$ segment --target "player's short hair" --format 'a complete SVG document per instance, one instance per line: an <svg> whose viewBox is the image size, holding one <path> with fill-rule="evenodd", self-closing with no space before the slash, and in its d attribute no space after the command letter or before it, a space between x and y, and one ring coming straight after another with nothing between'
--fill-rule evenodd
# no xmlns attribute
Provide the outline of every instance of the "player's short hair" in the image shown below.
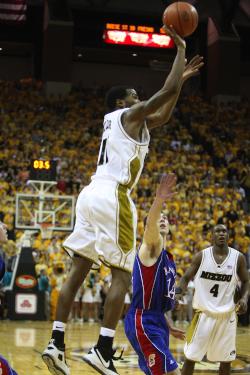
<svg viewBox="0 0 250 375"><path fill-rule="evenodd" d="M114 86L106 93L105 100L105 105L108 111L110 112L114 111L117 107L115 106L117 105L116 103L117 99L124 99L127 95L128 94L127 90L132 88L128 86Z"/></svg>
<svg viewBox="0 0 250 375"><path fill-rule="evenodd" d="M217 227L221 227L221 226L225 227L225 228L228 234L228 229L226 225L222 223L217 223L212 229L212 233L214 233Z"/></svg>

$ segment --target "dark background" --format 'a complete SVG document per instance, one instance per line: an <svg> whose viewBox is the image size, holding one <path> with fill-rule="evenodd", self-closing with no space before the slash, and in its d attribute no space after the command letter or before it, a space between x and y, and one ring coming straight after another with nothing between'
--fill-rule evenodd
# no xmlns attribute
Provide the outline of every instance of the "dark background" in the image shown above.
<svg viewBox="0 0 250 375"><path fill-rule="evenodd" d="M25 23L17 25L0 23L0 79L17 79L29 76L46 81L63 82L83 82L87 85L98 83L106 84L105 76L113 75L113 80L117 81L120 75L126 78L131 71L133 65L132 80L138 76L138 67L144 77L137 78L140 86L148 72L153 70L156 84L170 68L176 50L166 50L151 48L105 45L102 39L103 30L106 22L149 25L161 27L161 18L164 8L173 1L153 0L136 0L132 1L116 0L52 0L48 2L40 0L29 0L28 4L27 19ZM187 39L187 56L191 57L197 53L202 54L206 62L199 83L202 90L212 95L217 93L230 94L248 93L250 78L250 0L195 0L189 1L197 8L199 15L199 26L193 35ZM209 40L215 29L218 34L218 43L209 48ZM230 91L228 82L232 80L232 71L237 73ZM219 88L216 82L219 76L222 80ZM213 73L214 86L210 86L211 78ZM130 66L130 72L125 69ZM225 81L228 87L225 91Z"/></svg>

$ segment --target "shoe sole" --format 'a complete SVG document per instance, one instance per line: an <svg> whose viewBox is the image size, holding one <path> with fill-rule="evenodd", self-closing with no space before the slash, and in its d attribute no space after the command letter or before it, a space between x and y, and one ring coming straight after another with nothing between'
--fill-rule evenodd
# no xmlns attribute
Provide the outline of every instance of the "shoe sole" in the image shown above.
<svg viewBox="0 0 250 375"><path fill-rule="evenodd" d="M42 359L48 368L51 374L56 375L68 375L65 372L58 367L57 367L53 358L53 357L48 354L43 354L42 357Z"/></svg>
<svg viewBox="0 0 250 375"><path fill-rule="evenodd" d="M83 357L82 356L82 360L87 363L87 364L93 368L99 373L103 375L105 375L107 374L100 369L94 364L87 359Z"/></svg>

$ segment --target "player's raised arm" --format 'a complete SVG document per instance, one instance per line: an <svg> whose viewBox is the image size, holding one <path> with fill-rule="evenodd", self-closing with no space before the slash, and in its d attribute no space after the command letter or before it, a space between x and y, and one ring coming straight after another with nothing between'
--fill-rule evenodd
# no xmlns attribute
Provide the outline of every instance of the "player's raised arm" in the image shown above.
<svg viewBox="0 0 250 375"><path fill-rule="evenodd" d="M185 67L185 56L186 44L184 40L172 29L168 28L165 25L164 27L166 31L173 39L176 45L177 49L177 54L172 67L171 71L166 80L162 88L149 99L147 101L141 102L131 107L129 110L124 113L122 120L123 126L129 135L133 128L142 126L147 117L153 114L159 110L167 101L179 95L180 85L183 75ZM151 123L150 118L148 126L150 127Z"/></svg>
<svg viewBox="0 0 250 375"><path fill-rule="evenodd" d="M162 238L160 234L161 229L161 225L166 225L166 217L162 218L164 222L161 223L161 213L163 203L173 197L174 193L175 195L176 178L175 174L170 174L162 176L161 181L156 193L156 196L148 214L141 250L142 250L141 254L144 252L150 252L154 256L158 256L162 249Z"/></svg>
<svg viewBox="0 0 250 375"><path fill-rule="evenodd" d="M194 76L199 75L199 69L204 65L202 56L197 55L191 59L189 63L186 64L181 80L179 84L179 88L177 94L172 96L172 98L166 101L162 107L158 111L151 115L147 117L147 124L149 129L161 126L167 123L171 117L180 93L182 87L185 81Z"/></svg>

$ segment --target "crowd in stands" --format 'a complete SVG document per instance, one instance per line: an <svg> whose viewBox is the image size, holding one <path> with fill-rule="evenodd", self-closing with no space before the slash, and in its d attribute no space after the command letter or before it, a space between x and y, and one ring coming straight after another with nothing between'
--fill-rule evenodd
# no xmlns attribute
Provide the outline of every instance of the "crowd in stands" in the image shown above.
<svg viewBox="0 0 250 375"><path fill-rule="evenodd" d="M249 126L250 110L250 102L246 99L226 104L215 104L199 96L186 96L181 98L169 124L161 128L152 130L150 148L142 175L137 186L132 195L138 210L138 245L143 232L143 222L151 205L159 178L162 173L175 172L178 177L178 192L174 199L166 204L165 208L170 224L170 231L167 242L168 249L173 253L177 266L178 275L181 276L189 265L193 254L210 245L211 241L211 228L217 223L225 223L229 229L230 245L245 254L250 270L250 130ZM57 159L57 169L58 183L52 192L59 194L77 195L82 188L90 182L90 177L95 172L102 130L102 122L105 111L104 104L105 88L91 89L73 88L69 95L46 97L43 93L43 85L39 82L27 79L17 82L1 82L0 101L0 219L8 226L9 242L4 247L5 255L11 260L17 251L22 231L15 229L15 193L20 192L27 192L31 189L27 184L31 160L37 158ZM37 272L40 277L47 277L47 286L44 278L43 287L50 293L51 307L51 317L53 317L58 292L71 262L60 246L66 233L56 232L51 240L42 240L40 234L34 238L33 246ZM95 276L97 281L93 283L91 292L96 304L101 304L100 294L108 283L108 269L102 268L100 276ZM88 311L89 319L97 319L101 313L96 306L92 312ZM82 299L90 284L89 280L82 290ZM98 297L95 286L100 284Z"/></svg>

